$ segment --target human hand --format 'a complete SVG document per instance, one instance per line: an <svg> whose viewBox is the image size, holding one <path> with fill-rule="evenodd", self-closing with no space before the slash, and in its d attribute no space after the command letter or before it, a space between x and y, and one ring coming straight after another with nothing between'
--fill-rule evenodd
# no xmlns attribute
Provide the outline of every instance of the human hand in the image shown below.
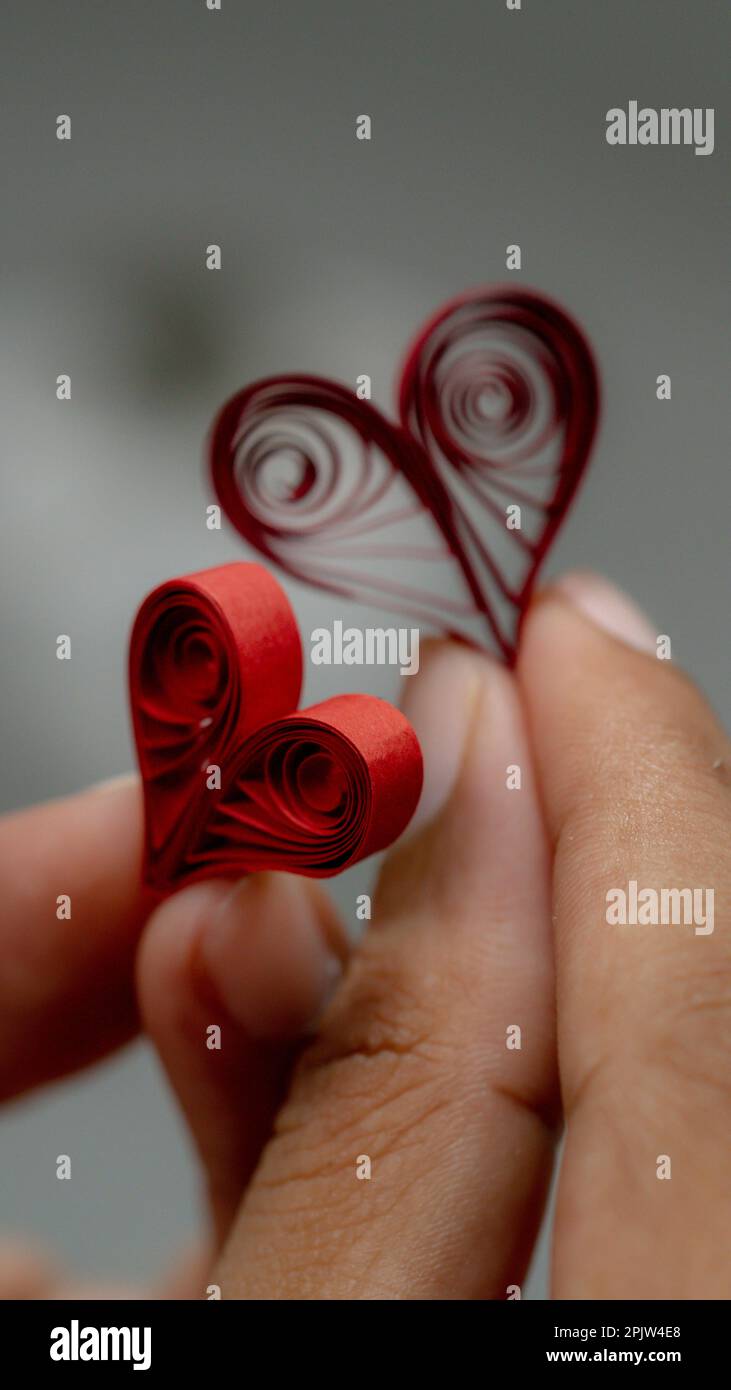
<svg viewBox="0 0 731 1390"><path fill-rule="evenodd" d="M728 911L729 745L706 705L684 676L654 656L654 634L598 582L576 579L538 599L526 620L516 676L466 649L437 645L409 689L408 713L423 741L427 779L418 825L387 858L374 903L373 923L304 1052L299 1038L333 985L346 942L323 893L310 882L274 875L192 888L161 905L144 929L137 965L142 1012L193 1130L206 1169L220 1258L190 1296L217 1282L224 1298L504 1298L524 1277L549 1178L562 1101L568 1124L554 1232L554 1297L703 1298L729 1293L720 1260L728 1214L723 1169L731 1099L728 1082L730 948L723 924ZM87 1061L129 1033L135 1025L131 962L141 923L135 898L141 822L136 789L119 787L81 797L57 847L58 828L23 818L54 816L53 806L6 819L0 838L3 860L16 874L13 921L0 985L4 1018L26 1042L25 1058L2 1069L5 1095ZM702 936L690 926L608 926L605 894L633 880L650 887L713 887L716 929ZM73 892L76 924L47 922L58 891ZM627 638L612 637L580 613L582 607ZM671 1181L657 1179L659 1155L672 1158ZM221 1050L208 1050L206 1029L221 1026ZM371 1181L357 1179L356 1161L368 1155ZM508 789L508 767L521 768L521 788ZM555 1060L554 959L560 1071ZM521 1049L507 1046L516 1024L521 1029Z"/></svg>

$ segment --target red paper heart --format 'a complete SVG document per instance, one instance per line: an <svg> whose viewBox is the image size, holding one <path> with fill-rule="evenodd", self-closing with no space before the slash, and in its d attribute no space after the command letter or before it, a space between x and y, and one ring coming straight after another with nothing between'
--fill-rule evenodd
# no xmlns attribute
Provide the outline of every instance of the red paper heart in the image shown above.
<svg viewBox="0 0 731 1390"><path fill-rule="evenodd" d="M260 565L239 562L164 583L145 599L136 617L130 644L130 694L134 730L145 794L145 881L160 894L204 878L265 869L284 869L309 876L329 876L392 843L411 818L421 791L422 763L418 741L405 716L384 701L364 695L339 696L297 713L302 675L301 643L294 615L280 584ZM220 768L220 787L210 786L212 766Z"/></svg>
<svg viewBox="0 0 731 1390"><path fill-rule="evenodd" d="M569 507L587 463L597 427L600 394L592 352L581 331L562 309L536 293L501 286L469 294L447 304L418 334L407 355L398 386L400 425L392 424L379 410L341 384L312 376L280 376L257 381L232 397L220 410L209 436L209 459L216 493L225 513L247 541L291 575L347 597L396 608L450 635L496 648L509 663L514 659L519 628L538 570ZM519 506L521 529L509 529L507 508ZM451 595L457 576L461 592Z"/></svg>

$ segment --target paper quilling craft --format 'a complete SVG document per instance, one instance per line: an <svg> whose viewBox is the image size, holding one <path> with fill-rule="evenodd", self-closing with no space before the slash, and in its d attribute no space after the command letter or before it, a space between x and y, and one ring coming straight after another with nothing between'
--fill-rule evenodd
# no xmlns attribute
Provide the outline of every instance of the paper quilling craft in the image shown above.
<svg viewBox="0 0 731 1390"><path fill-rule="evenodd" d="M271 377L248 386L223 405L210 431L209 458L216 495L229 519L251 545L287 574L331 592L404 614L441 632L493 649L509 663L514 660L519 628L540 565L569 507L588 461L598 419L599 391L592 353L581 331L562 309L537 294L505 287L482 290L449 303L424 326L408 351L398 384L398 423L392 422L359 393L326 379L302 375ZM422 781L421 753L414 732L400 711L371 696L338 696L299 712L303 660L298 630L286 594L261 565L240 562L165 583L146 598L136 618L130 648L130 689L134 728L145 791L146 837L144 879L161 894L201 878L275 868L312 876L329 876L393 842L416 808Z"/></svg>
<svg viewBox="0 0 731 1390"><path fill-rule="evenodd" d="M137 614L130 643L130 689L133 723L144 788L146 830L144 880L161 895L202 878L278 868L310 876L329 876L390 844L404 829L415 809L421 789L422 761L418 740L404 715L383 700L365 695L340 695L301 711L297 710L302 676L302 651L295 617L282 587L262 566L239 562L167 582L148 595Z"/></svg>
<svg viewBox="0 0 731 1390"><path fill-rule="evenodd" d="M514 660L519 628L540 566L572 502L589 458L598 420L599 390L592 352L581 330L561 308L538 294L510 287L491 287L462 296L443 307L413 339L397 383L398 423L342 384L313 376L276 376L250 384L224 404L211 428L208 449L214 487L223 510L247 542L293 577L382 609L399 611L435 630L491 648L509 662Z"/></svg>

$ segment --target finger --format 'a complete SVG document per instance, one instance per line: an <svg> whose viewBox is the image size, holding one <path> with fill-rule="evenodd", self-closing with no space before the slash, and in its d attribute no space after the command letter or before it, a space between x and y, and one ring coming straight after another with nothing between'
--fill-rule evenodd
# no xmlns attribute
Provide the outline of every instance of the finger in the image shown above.
<svg viewBox="0 0 731 1390"><path fill-rule="evenodd" d="M173 1263L155 1283L149 1296L153 1298L172 1301L181 1300L199 1300L207 1297L209 1290L209 1277L213 1253L211 1249L199 1244L179 1253Z"/></svg>
<svg viewBox="0 0 731 1390"><path fill-rule="evenodd" d="M340 977L347 950L346 938L326 895L311 882L281 874L252 875L237 886L221 882L204 883L166 901L151 918L141 942L137 971L142 1015L189 1123L204 1166L216 1233L220 1239L227 1230L272 1124L292 1062L297 1039L314 1018Z"/></svg>
<svg viewBox="0 0 731 1390"><path fill-rule="evenodd" d="M726 1160L731 1104L728 1061L731 1042L731 944L729 933L730 746L706 702L685 676L656 655L655 631L621 596L596 579L575 577L537 603L525 626L518 672L528 710L548 822L555 846L555 911L561 1080L569 1133L559 1188L554 1269L556 1297L721 1298L717 1255L731 1235ZM701 914L707 911L706 889L715 894L715 924L617 925L623 894L631 916L631 881L641 890L704 889ZM713 1211L713 1236L705 1233Z"/></svg>
<svg viewBox="0 0 731 1390"><path fill-rule="evenodd" d="M291 1090L245 1200L217 1271L224 1298L359 1298L506 1297L506 1286L520 1283L539 1220L552 1157L555 1081L547 858L516 690L509 674L478 654L444 644L428 653L406 706L425 750L427 821L389 857L374 905L374 925L322 1021L320 1036L299 1062ZM507 765L521 767L522 789L507 790Z"/></svg>
<svg viewBox="0 0 731 1390"><path fill-rule="evenodd" d="M129 1282L104 1281L97 1278L79 1279L68 1278L41 1296L45 1299L55 1301L72 1302L103 1301L125 1302L129 1301L146 1300L153 1297L143 1286Z"/></svg>
<svg viewBox="0 0 731 1390"><path fill-rule="evenodd" d="M53 1255L45 1247L22 1238L5 1237L0 1243L0 1301L103 1299L108 1300L139 1298L145 1295L134 1285L76 1278L61 1266Z"/></svg>
<svg viewBox="0 0 731 1390"><path fill-rule="evenodd" d="M37 1299L47 1297L60 1278L60 1272L56 1260L45 1247L21 1237L15 1238L6 1235L0 1242L0 1301Z"/></svg>
<svg viewBox="0 0 731 1390"><path fill-rule="evenodd" d="M94 1300L141 1299L190 1300L204 1297L211 1260L210 1250L196 1247L181 1252L172 1268L149 1290L134 1284L95 1279L85 1279L62 1267L55 1256L44 1246L22 1237L5 1236L0 1242L0 1301L15 1300Z"/></svg>
<svg viewBox="0 0 731 1390"><path fill-rule="evenodd" d="M138 1024L133 985L134 950L146 910L139 890L142 843L142 809L138 778L125 778L65 799L6 816L0 820L0 888L3 906L0 926L0 1100L90 1062L132 1036Z"/></svg>

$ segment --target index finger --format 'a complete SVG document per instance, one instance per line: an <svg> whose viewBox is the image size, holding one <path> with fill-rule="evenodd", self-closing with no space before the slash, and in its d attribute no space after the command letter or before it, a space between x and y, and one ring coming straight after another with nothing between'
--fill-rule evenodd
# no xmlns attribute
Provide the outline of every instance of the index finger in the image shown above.
<svg viewBox="0 0 731 1390"><path fill-rule="evenodd" d="M133 977L134 951L146 914L140 883L143 825L140 780L132 775L76 795L2 817L0 827L0 1100L89 1063L133 1036L138 1026Z"/></svg>

